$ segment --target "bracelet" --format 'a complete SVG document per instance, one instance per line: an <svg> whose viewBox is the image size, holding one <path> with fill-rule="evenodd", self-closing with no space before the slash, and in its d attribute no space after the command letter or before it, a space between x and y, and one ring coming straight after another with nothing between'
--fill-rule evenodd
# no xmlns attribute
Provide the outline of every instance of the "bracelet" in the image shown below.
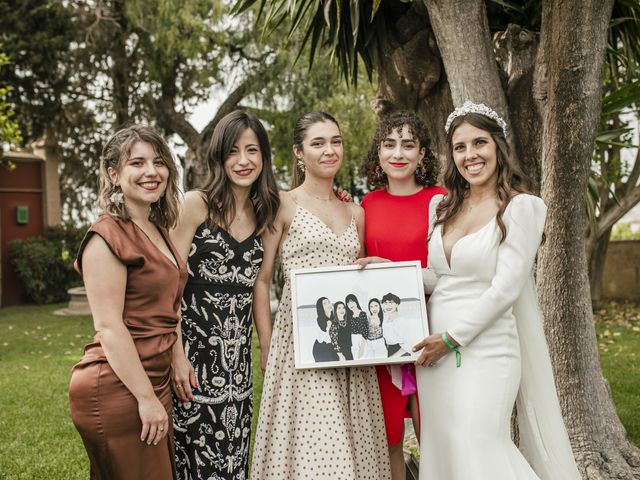
<svg viewBox="0 0 640 480"><path fill-rule="evenodd" d="M443 342L448 349L456 351L455 352L456 362L456 366L458 369L461 365L461 354L457 346L452 343L448 337L447 333L446 331L441 333L441 338Z"/></svg>

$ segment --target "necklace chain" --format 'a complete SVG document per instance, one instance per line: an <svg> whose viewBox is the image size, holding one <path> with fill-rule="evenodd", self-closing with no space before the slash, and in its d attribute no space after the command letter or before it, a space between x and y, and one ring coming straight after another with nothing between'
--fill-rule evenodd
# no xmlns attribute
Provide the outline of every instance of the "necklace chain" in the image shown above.
<svg viewBox="0 0 640 480"><path fill-rule="evenodd" d="M305 194L321 201L328 202L329 202L335 198L335 197L332 193L330 198L323 198L313 194L309 192L303 187L301 187L301 190L303 190Z"/></svg>

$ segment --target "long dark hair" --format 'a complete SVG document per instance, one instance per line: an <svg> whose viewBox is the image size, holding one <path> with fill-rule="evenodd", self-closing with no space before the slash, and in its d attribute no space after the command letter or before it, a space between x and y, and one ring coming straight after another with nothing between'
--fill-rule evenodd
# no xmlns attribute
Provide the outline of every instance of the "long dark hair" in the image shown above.
<svg viewBox="0 0 640 480"><path fill-rule="evenodd" d="M362 311L362 308L361 308L357 298L354 294L348 294L345 299L345 303L347 314L347 318L350 320L354 319L353 318L353 313L349 307L348 306L349 301L353 301L357 304L358 309Z"/></svg>
<svg viewBox="0 0 640 480"><path fill-rule="evenodd" d="M514 193L528 193L526 176L513 160L510 148L502 128L493 119L477 113L469 113L453 119L447 137L447 163L444 175L444 184L448 191L447 195L439 204L436 210L436 218L435 225L443 224L454 217L460 210L464 199L469 189L469 185L459 172L453 158L453 149L452 138L455 131L461 124L465 122L490 134L496 145L496 170L497 174L496 187L500 207L496 215L496 220L501 232L501 243L506 235L506 228L503 221L502 216Z"/></svg>
<svg viewBox="0 0 640 480"><path fill-rule="evenodd" d="M431 142L426 127L420 118L413 112L405 110L393 112L379 120L367 157L363 165L362 173L367 179L368 186L373 189L388 186L388 180L384 172L381 176L375 172L379 166L379 148L384 139L395 130L400 133L406 124L411 134L418 142L420 148L425 148L425 154L420 164L425 176L415 179L418 184L425 187L436 185L440 169L440 163L430 148Z"/></svg>
<svg viewBox="0 0 640 480"><path fill-rule="evenodd" d="M324 122L332 122L340 129L339 125L336 119L328 113L320 111L314 111L305 114L298 118L294 126L292 137L292 144L294 149L303 150L303 143L306 132L313 124ZM292 154L293 162L291 188L293 189L302 184L305 178L305 173L303 168L298 163L298 159Z"/></svg>
<svg viewBox="0 0 640 480"><path fill-rule="evenodd" d="M373 302L377 303L379 307L378 315L379 321L380 326L382 326L384 318L384 314L382 308L381 302L376 298L372 298L368 303L368 306L369 314L373 314L371 313L371 309L370 307Z"/></svg>
<svg viewBox="0 0 640 480"><path fill-rule="evenodd" d="M328 321L332 320L333 315L333 311L331 312L331 316L327 317L322 304L324 300L328 300L328 297L320 297L316 303L317 317L317 321L318 325L323 332L327 331L326 330Z"/></svg>
<svg viewBox="0 0 640 480"><path fill-rule="evenodd" d="M223 117L218 123L214 129L206 155L209 169L209 175L201 190L204 194L208 205L209 214L208 223L210 228L214 230L219 226L228 229L236 213L236 207L231 185L224 168L224 164L236 142L244 131L251 129L257 136L262 157L263 166L260 174L251 187L250 197L254 207L256 218L256 229L258 234L262 233L266 228L273 232L275 219L280 202L278 190L272 168L271 150L266 130L258 118L252 113L241 110L236 110Z"/></svg>
<svg viewBox="0 0 640 480"><path fill-rule="evenodd" d="M335 319L342 327L346 326L346 325L348 321L347 313L348 309L343 301L337 301L333 306L333 315ZM345 311L345 315L343 320L341 323L340 321L337 314L337 307L340 305L344 306Z"/></svg>

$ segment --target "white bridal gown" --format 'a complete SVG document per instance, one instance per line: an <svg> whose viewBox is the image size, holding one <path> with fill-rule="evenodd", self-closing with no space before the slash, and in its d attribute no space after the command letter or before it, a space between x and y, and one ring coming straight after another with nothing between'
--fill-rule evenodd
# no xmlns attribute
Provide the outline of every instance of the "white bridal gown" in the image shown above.
<svg viewBox="0 0 640 480"><path fill-rule="evenodd" d="M532 269L544 227L546 207L540 198L520 193L512 199L502 217L508 233L500 244L500 230L494 218L479 230L462 238L454 245L448 263L443 248L441 224L434 228L429 240L429 267L425 272L425 287L433 291L427 307L431 333L447 332L461 344L462 365L458 369L453 351L432 367L416 367L421 415L421 447L420 480L580 480L560 411L549 358L533 286ZM516 396L522 453L510 440L510 419ZM431 203L433 211L441 198L435 198Z"/></svg>

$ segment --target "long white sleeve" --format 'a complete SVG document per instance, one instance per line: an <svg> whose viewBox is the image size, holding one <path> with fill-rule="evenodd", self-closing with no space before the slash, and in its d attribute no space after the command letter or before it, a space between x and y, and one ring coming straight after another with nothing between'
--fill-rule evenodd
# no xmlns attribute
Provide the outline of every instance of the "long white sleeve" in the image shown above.
<svg viewBox="0 0 640 480"><path fill-rule="evenodd" d="M541 241L546 215L546 207L541 199L531 195L521 194L514 197L503 214L503 218L507 231L504 241L499 245L496 271L489 287L472 306L460 312L460 320L452 323L456 326L448 330L449 335L455 339L462 346L468 345L478 334L503 315L514 303L519 296L531 274L537 251Z"/></svg>
<svg viewBox="0 0 640 480"><path fill-rule="evenodd" d="M438 280L438 276L434 270L429 268L427 260L427 268L422 268L422 275L424 294L430 295L433 291ZM437 194L431 200L429 206L429 219L428 238L430 238L433 231L436 218L436 210L437 206L444 197L442 194Z"/></svg>

